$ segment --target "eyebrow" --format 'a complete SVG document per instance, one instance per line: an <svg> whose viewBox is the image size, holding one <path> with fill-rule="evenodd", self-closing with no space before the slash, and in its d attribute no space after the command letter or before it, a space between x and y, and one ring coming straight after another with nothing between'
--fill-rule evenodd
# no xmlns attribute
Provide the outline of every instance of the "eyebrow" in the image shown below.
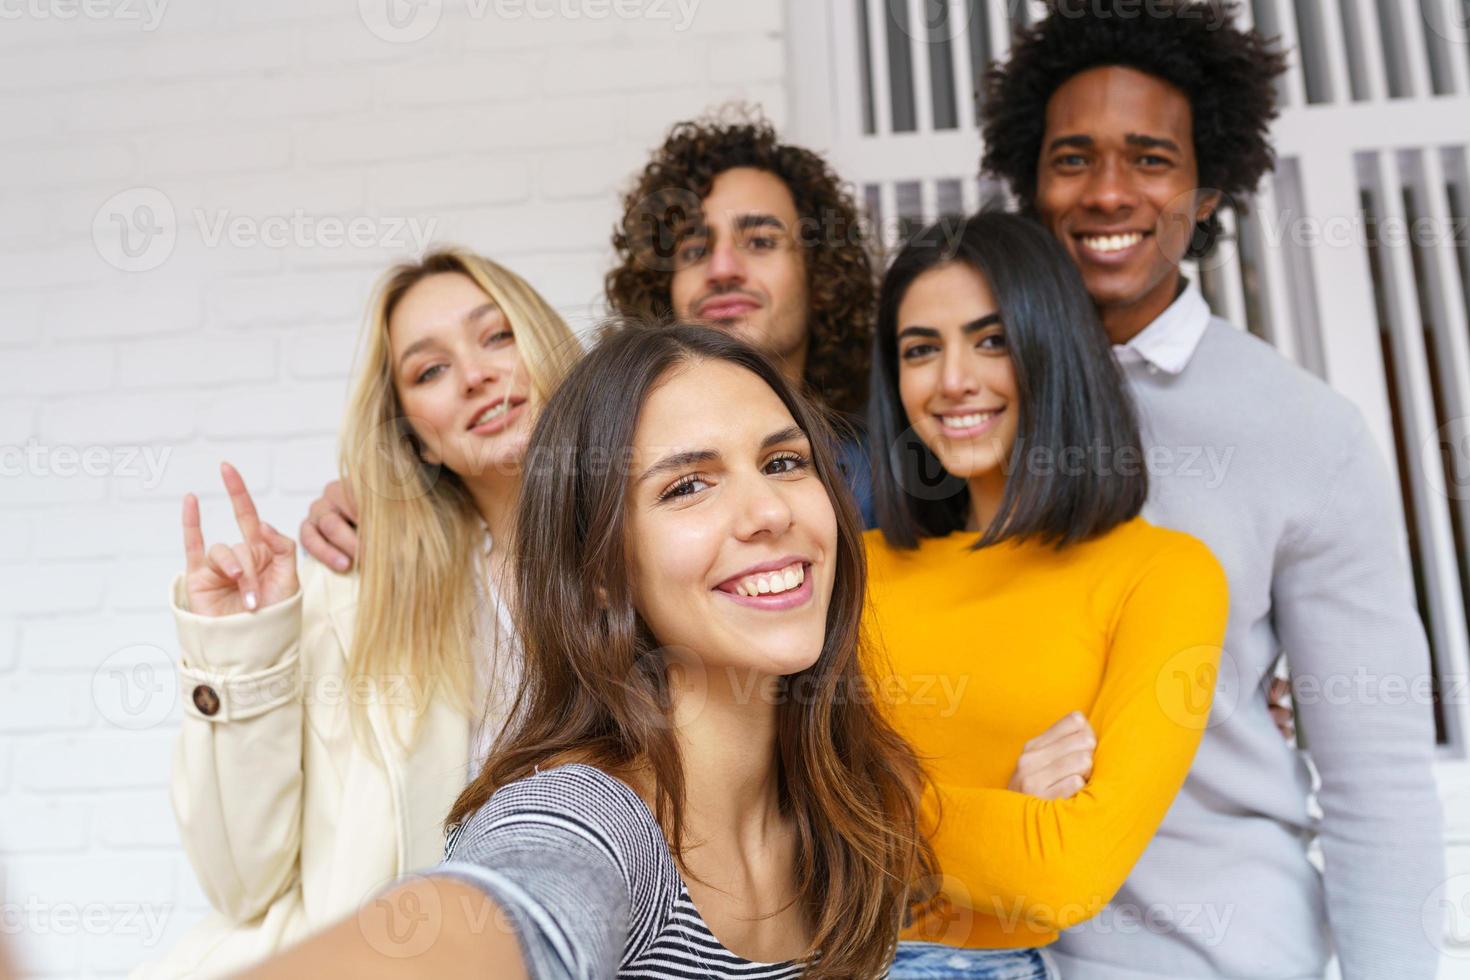
<svg viewBox="0 0 1470 980"><path fill-rule="evenodd" d="M411 356L419 351L436 343L436 338L431 336L422 338L409 345L401 354L399 360L400 368ZM488 312L498 309L495 303L487 301L467 312L461 319L461 324L467 326L477 320Z"/></svg>
<svg viewBox="0 0 1470 980"><path fill-rule="evenodd" d="M739 216L735 222L736 229L740 231L748 231L756 228L771 227L784 231L786 227L784 222L772 214L764 213L752 213Z"/></svg>
<svg viewBox="0 0 1470 980"><path fill-rule="evenodd" d="M999 313L992 313L965 324L961 329L961 333L968 334L974 333L993 325L999 323L1001 319ZM937 337L941 334L937 329L925 326L912 325L903 328L898 333L896 339L902 339L908 336Z"/></svg>
<svg viewBox="0 0 1470 980"><path fill-rule="evenodd" d="M1125 141L1127 145L1145 148L1165 148L1177 153L1183 153L1176 141L1167 138L1135 133L1125 134ZM1083 134L1073 134L1055 138L1047 147L1048 152L1064 146L1083 148L1091 148L1096 146L1096 141L1090 136Z"/></svg>
<svg viewBox="0 0 1470 980"><path fill-rule="evenodd" d="M664 457L653 464L640 475L637 482L641 483L659 474L682 469L689 466L712 461L720 458L720 453L711 449L702 449L677 452ZM772 447L783 443L807 438L806 433L798 426L794 424L785 428L767 435L760 444L760 451L764 452Z"/></svg>

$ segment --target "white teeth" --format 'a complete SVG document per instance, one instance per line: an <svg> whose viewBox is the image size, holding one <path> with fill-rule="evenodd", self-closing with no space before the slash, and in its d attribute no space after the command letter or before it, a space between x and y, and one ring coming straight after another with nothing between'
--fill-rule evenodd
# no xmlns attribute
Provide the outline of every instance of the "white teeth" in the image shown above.
<svg viewBox="0 0 1470 980"><path fill-rule="evenodd" d="M1098 236L1083 238L1083 243L1091 250L1103 253L1117 252L1130 247L1141 241L1143 237L1141 233L1130 233L1122 235Z"/></svg>
<svg viewBox="0 0 1470 980"><path fill-rule="evenodd" d="M804 565L799 562L782 570L746 578L737 583L735 589L736 595L751 596L769 594L778 594L796 588L804 582L805 576Z"/></svg>
<svg viewBox="0 0 1470 980"><path fill-rule="evenodd" d="M510 407L509 401L505 400L500 402L495 406L487 410L477 417L472 424L471 428L477 427L506 413Z"/></svg>
<svg viewBox="0 0 1470 980"><path fill-rule="evenodd" d="M972 428L998 415L999 411L983 412L959 416L941 416L941 424L946 428L958 430Z"/></svg>

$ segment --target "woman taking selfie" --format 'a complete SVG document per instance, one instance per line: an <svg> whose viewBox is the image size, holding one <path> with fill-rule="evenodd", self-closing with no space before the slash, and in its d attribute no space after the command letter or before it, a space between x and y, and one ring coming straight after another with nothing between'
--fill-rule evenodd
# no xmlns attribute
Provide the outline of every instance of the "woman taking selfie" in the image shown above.
<svg viewBox="0 0 1470 980"><path fill-rule="evenodd" d="M929 227L904 248L884 278L878 314L870 405L879 528L866 534L870 568L869 628L892 664L891 719L920 755L933 781L931 839L944 873L942 913L926 916L904 935L893 977L1044 978L1054 973L1042 948L1063 928L1096 914L1117 892L1184 781L1208 717L1227 612L1227 583L1210 550L1190 536L1152 526L1139 517L1148 489L1136 419L1091 301L1062 246L1042 228L1019 216L987 213Z"/></svg>
<svg viewBox="0 0 1470 980"><path fill-rule="evenodd" d="M516 572L525 678L506 737L450 813L455 825L445 864L367 905L359 914L251 975L265 977L336 973L361 977L809 977L850 980L883 976L907 908L933 872L928 850L916 834L919 766L868 698L851 696L862 688L860 626L864 571L860 519L835 463L827 426L765 358L738 340L702 327L632 327L609 335L573 372L551 400L535 431L517 526Z"/></svg>
<svg viewBox="0 0 1470 980"><path fill-rule="evenodd" d="M343 577L307 560L298 581L294 543L260 520L242 477L226 463L221 467L243 543L206 547L193 494L183 500L186 571L173 585L173 607L179 630L185 714L175 753L172 798L186 852L215 911L162 960L138 969L136 977L213 975L258 960L343 915L385 882L440 855L443 815L468 782L504 719L520 659L507 611L507 561L525 449L536 413L581 349L556 313L518 276L488 260L461 250L443 250L388 272L375 298L342 440L341 469L376 533L364 533L359 572Z"/></svg>

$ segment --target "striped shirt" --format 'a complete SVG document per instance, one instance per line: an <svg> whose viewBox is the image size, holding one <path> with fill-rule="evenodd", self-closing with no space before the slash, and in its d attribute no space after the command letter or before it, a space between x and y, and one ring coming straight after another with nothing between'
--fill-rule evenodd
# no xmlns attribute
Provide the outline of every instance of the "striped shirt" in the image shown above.
<svg viewBox="0 0 1470 980"><path fill-rule="evenodd" d="M476 814L450 832L444 862L429 873L465 880L486 892L510 920L518 936L528 975L534 980L590 980L609 977L649 980L736 980L787 980L803 973L798 962L762 963L746 960L728 951L710 931L690 898L661 829L643 800L621 781L593 767L573 763L502 786Z"/></svg>

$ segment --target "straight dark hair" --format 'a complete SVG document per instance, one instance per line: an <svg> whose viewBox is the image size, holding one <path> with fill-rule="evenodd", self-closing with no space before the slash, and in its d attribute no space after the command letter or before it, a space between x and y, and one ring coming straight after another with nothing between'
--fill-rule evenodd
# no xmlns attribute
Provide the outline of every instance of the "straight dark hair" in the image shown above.
<svg viewBox="0 0 1470 980"><path fill-rule="evenodd" d="M1028 217L988 210L968 218L947 217L922 230L905 245L888 270L881 287L870 378L869 428L876 516L885 539L894 547L915 548L921 537L942 536L965 528L971 512L968 481L948 473L912 428L899 396L898 311L909 288L922 273L952 262L964 263L984 277L996 301L1019 394L1017 437L1006 466L1006 486L998 512L974 546L985 547L1008 539L1035 539L1059 548L1100 535L1140 514L1148 489L1139 427L1132 402L1093 303L1070 256L1050 232ZM1082 464L1067 463L1080 454Z"/></svg>
<svg viewBox="0 0 1470 980"><path fill-rule="evenodd" d="M832 435L820 409L794 390L770 360L748 344L711 328L630 323L604 332L604 338L571 372L546 404L530 439L516 524L514 613L523 654L523 679L509 722L481 772L456 801L446 823L455 825L475 812L496 789L550 764L579 760L615 774L650 776L656 814L676 857L683 853L684 765L669 717L672 706L664 653L634 605L626 522L628 475L615 461L626 458L646 396L672 371L700 361L723 361L748 370L772 388L810 441L813 471L825 487L836 514L835 580L822 651L813 666L784 679L778 702L778 766L782 808L793 816L798 832L797 897L815 929L806 976L831 980L882 976L909 907L930 901L937 867L920 827L921 764L884 717L874 697L865 696L867 649L861 626L866 577L861 518L836 462Z"/></svg>

